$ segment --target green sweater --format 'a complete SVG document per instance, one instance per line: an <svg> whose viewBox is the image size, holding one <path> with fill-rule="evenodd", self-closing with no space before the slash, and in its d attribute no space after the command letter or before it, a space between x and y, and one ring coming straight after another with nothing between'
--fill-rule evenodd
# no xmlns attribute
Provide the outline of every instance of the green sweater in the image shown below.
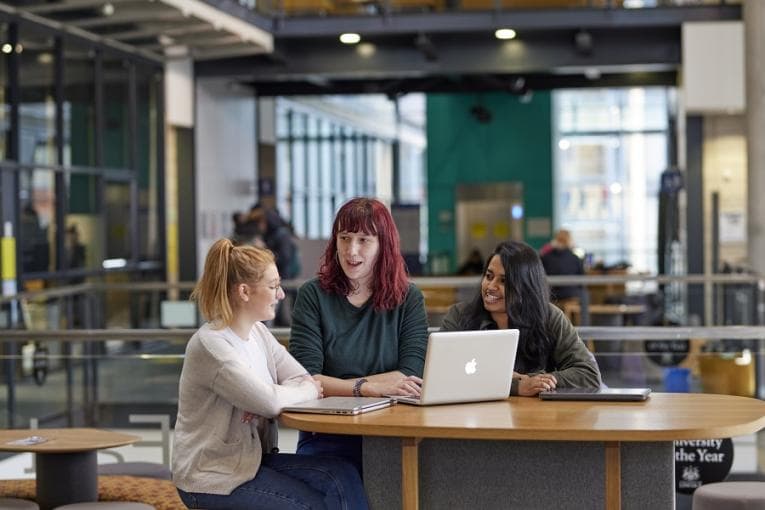
<svg viewBox="0 0 765 510"><path fill-rule="evenodd" d="M381 312L375 311L372 300L357 308L348 301L346 297L328 293L321 289L318 279L311 279L299 289L293 312L289 348L292 355L312 374L320 374L343 379L353 378L398 370L407 375L422 376L427 340L427 320L422 293L411 283L404 302L395 309Z"/></svg>

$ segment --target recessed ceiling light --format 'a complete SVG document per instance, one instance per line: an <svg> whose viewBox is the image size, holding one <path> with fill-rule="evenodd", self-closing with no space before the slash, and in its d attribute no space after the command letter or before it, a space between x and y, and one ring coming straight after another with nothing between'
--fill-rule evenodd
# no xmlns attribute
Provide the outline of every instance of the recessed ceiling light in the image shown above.
<svg viewBox="0 0 765 510"><path fill-rule="evenodd" d="M356 33L342 33L339 38L342 43L347 44L357 44L361 39L360 35Z"/></svg>
<svg viewBox="0 0 765 510"><path fill-rule="evenodd" d="M357 53L363 57L370 57L374 55L376 51L376 48L374 44L367 42L357 45Z"/></svg>
<svg viewBox="0 0 765 510"><path fill-rule="evenodd" d="M6 54L10 54L13 50L13 46L11 44L7 43L6 43L2 45L2 52Z"/></svg>
<svg viewBox="0 0 765 510"><path fill-rule="evenodd" d="M495 30L495 36L497 39L506 40L514 39L517 35L515 30L507 28L503 28Z"/></svg>

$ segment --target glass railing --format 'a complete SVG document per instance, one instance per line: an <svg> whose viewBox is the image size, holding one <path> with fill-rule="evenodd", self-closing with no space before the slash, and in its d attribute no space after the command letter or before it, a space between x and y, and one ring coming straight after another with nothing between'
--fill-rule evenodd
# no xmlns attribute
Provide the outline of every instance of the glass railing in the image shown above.
<svg viewBox="0 0 765 510"><path fill-rule="evenodd" d="M0 358L3 376L0 392L0 428L27 427L32 419L37 419L41 426L72 426L125 427L128 414L142 413L176 415L178 384L183 361L185 345L195 328L162 330L63 330L41 331L5 330L0 338L3 354ZM648 386L655 391L723 393L762 398L765 392L762 369L765 358L765 326L720 327L580 327L579 334L593 351L602 372L604 383L610 386ZM289 328L273 328L276 337L286 344L289 337Z"/></svg>
<svg viewBox="0 0 765 510"><path fill-rule="evenodd" d="M141 282L137 283L89 283L25 293L0 299L3 327L0 331L1 356L0 427L26 426L34 417L43 424L121 426L129 413L174 414L185 345L201 322L195 305L187 299L194 283ZM612 386L649 386L656 391L704 391L763 396L763 319L765 283L756 275L694 275L675 277L622 274L549 278L550 285L581 285L586 291L575 310L567 310L602 368L605 383ZM424 293L431 329L436 329L449 306L476 294L480 277L413 278L414 282ZM289 339L289 328L270 325L274 333L285 345ZM286 289L296 290L304 280L283 281ZM667 306L668 295L675 295L673 306Z"/></svg>

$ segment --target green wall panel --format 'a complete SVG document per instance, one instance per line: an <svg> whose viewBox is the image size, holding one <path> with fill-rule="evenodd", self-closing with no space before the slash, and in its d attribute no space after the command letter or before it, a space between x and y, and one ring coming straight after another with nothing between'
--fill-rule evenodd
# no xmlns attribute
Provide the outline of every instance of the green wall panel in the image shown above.
<svg viewBox="0 0 765 510"><path fill-rule="evenodd" d="M494 182L518 182L523 185L524 193L523 198L526 218L552 218L552 137L551 96L549 92L535 92L530 102L523 103L519 97L505 93L459 94L429 94L427 98L427 140L429 231L429 250L432 255L450 256L451 268L455 267L454 255L456 242L455 223L455 193L457 184L484 184ZM490 122L480 122L471 111L480 106L492 116ZM547 241L547 237L530 237L525 234L525 241L537 248Z"/></svg>

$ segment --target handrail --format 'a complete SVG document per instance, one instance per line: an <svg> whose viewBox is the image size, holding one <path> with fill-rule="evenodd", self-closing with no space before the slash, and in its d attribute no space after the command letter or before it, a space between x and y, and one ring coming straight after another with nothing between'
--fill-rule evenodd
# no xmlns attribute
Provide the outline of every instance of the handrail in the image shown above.
<svg viewBox="0 0 765 510"><path fill-rule="evenodd" d="M707 340L724 339L738 339L742 340L765 339L765 326L672 327L656 326L594 327L592 326L576 327L580 337L593 340L630 341L681 339L703 339ZM179 328L175 329L117 329L47 330L43 331L21 330L1 330L0 343L19 341L37 341L90 342L112 340L137 341L164 341L186 343L197 330L193 328ZM289 339L290 328L270 328L276 339ZM430 333L440 328L429 328Z"/></svg>
<svg viewBox="0 0 765 510"><path fill-rule="evenodd" d="M676 283L691 284L717 283L722 284L757 284L759 290L765 291L765 276L751 274L694 274L678 276L641 274L548 276L547 279L551 286L566 285L585 285L614 284L638 282L664 284ZM41 299L65 297L83 293L113 290L130 291L145 291L192 290L197 282L169 282L158 281L154 282L106 283L87 283L41 290L24 292L14 295L0 297L0 305L22 299ZM413 277L409 280L419 287L449 287L470 288L476 286L480 280L480 276L440 276L438 277ZM282 280L282 287L289 289L296 289L309 280L301 277L300 279Z"/></svg>

